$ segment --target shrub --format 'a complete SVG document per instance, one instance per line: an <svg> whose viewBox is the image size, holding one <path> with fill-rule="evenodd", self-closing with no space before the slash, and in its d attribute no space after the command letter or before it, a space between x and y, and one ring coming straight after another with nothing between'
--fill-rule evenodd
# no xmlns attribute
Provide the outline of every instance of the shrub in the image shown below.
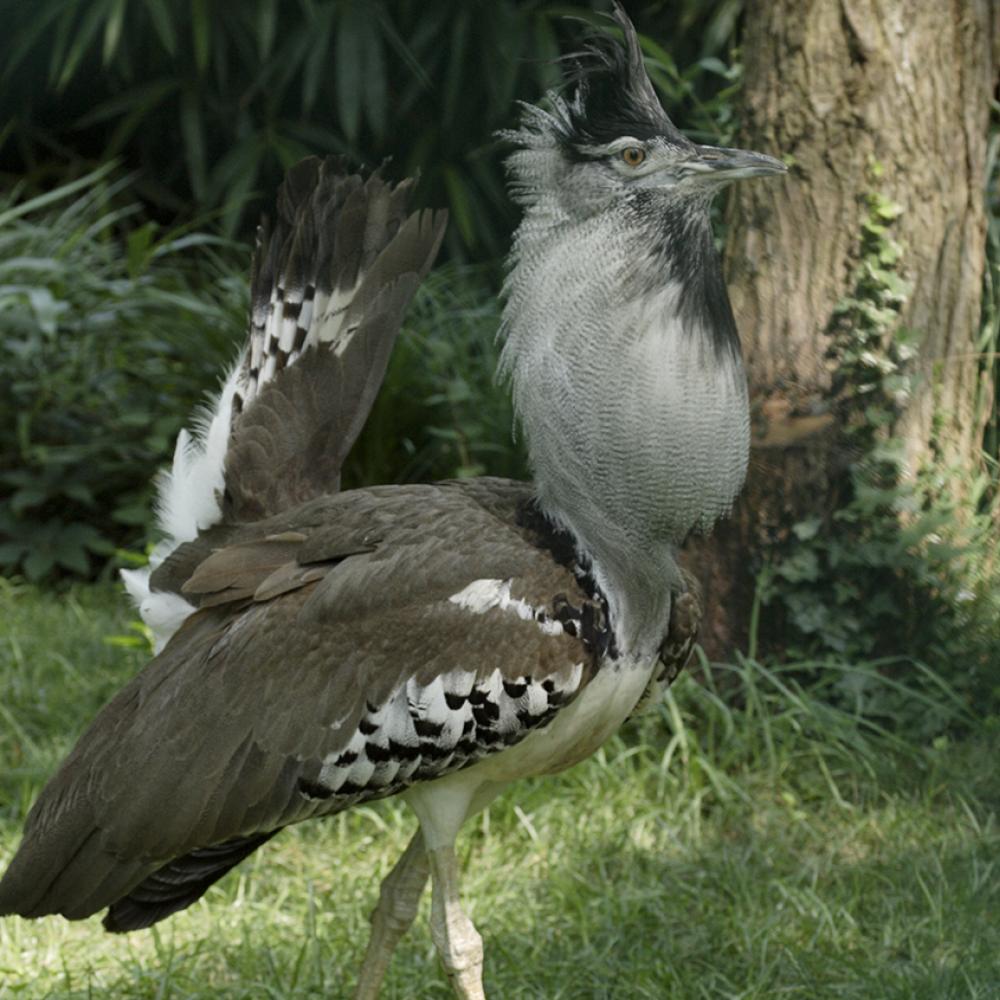
<svg viewBox="0 0 1000 1000"><path fill-rule="evenodd" d="M506 197L494 132L511 124L516 99L534 100L559 81L558 53L579 50L583 31L607 20L584 4L574 7L531 0L394 0L306 0L302 3L262 0L253 3L90 0L37 0L8 6L6 57L0 67L0 97L9 103L9 127L0 132L0 146L15 174L31 173L46 182L65 166L66 150L97 160L120 156L137 170L137 189L146 205L167 219L216 212L226 234L247 233L287 167L308 153L341 153L372 165L392 156L400 173L421 172L425 203L450 207L452 218L446 249L452 258L485 260L503 253L515 216ZM715 138L732 127L732 93L738 73L724 63L743 0L687 0L633 5L654 80L679 123L701 138ZM670 39L668 52L653 39Z"/></svg>
<svg viewBox="0 0 1000 1000"><path fill-rule="evenodd" d="M144 536L150 520L150 474L167 456L184 417L218 376L244 329L247 293L245 252L204 235L160 232L155 222L135 225L136 209L121 199L127 180L112 181L112 168L106 167L45 195L17 205L17 193L0 205L0 314L6 348L0 358L0 567L21 570L32 580L68 573L87 576L120 545L136 545Z"/></svg>
<svg viewBox="0 0 1000 1000"><path fill-rule="evenodd" d="M0 364L0 566L33 579L93 575L118 548L140 546L151 530L152 475L170 456L176 434L220 378L245 335L248 249L200 234L161 234L151 221L127 230L137 219L135 207L119 203L128 179L113 181L108 167L48 194L18 205L16 195L0 206L0 320L7 336ZM523 475L523 456L512 440L508 393L493 382L499 308L484 270L452 267L430 277L418 293L371 419L349 460L344 484L424 480L483 473Z"/></svg>
<svg viewBox="0 0 1000 1000"><path fill-rule="evenodd" d="M447 266L431 273L419 290L393 354L383 387L367 424L345 467L344 486L381 482L422 481L487 474L519 478L528 476L525 452L512 433L513 414L508 389L496 383L495 372L499 349L496 334L500 319L500 302L484 268Z"/></svg>

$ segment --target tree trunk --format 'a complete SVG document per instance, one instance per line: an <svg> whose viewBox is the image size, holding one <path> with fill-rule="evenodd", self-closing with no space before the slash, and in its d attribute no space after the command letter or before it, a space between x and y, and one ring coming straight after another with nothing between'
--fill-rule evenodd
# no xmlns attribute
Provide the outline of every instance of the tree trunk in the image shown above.
<svg viewBox="0 0 1000 1000"><path fill-rule="evenodd" d="M747 490L728 529L693 550L691 567L702 564L707 607L719 612L706 637L711 654L743 642L753 582L749 573L774 541L783 539L795 521L825 505L835 477L837 433L830 381L838 360L830 326L835 307L851 287L869 195L878 192L903 208L893 227L903 249L901 272L913 289L902 311L902 324L915 332L918 349L914 390L897 426L911 471L933 455L965 471L977 468L993 388L977 351L985 257L985 173L990 100L1000 62L1000 12L990 0L748 0L742 48L745 61L743 146L793 158L787 181L736 184L728 210L727 273L746 358L754 410L754 447Z"/></svg>

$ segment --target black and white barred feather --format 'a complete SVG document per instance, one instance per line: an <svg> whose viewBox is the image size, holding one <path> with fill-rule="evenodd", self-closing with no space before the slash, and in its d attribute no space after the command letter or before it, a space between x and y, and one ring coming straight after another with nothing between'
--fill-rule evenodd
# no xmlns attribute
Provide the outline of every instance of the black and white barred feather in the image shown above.
<svg viewBox="0 0 1000 1000"><path fill-rule="evenodd" d="M171 469L159 477L158 522L165 540L153 551L149 568L122 572L125 583L160 648L194 609L179 594L152 592L148 577L174 549L224 520L255 520L324 492L337 491L341 464L364 424L383 377L404 310L437 253L446 220L445 212L406 213L414 181L391 185L376 172L367 177L345 173L340 158L311 158L290 169L279 191L276 220L260 226L253 266L248 341L213 405L203 413L194 430L179 434ZM312 352L308 365L297 363Z"/></svg>

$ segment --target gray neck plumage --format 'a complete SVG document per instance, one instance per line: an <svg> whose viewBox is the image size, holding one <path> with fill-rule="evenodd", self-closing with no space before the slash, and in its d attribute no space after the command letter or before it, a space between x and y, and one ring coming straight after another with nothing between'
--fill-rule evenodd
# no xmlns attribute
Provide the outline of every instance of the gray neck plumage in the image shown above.
<svg viewBox="0 0 1000 1000"><path fill-rule="evenodd" d="M572 532L608 602L619 648L629 656L653 657L667 632L671 596L685 587L676 559L677 548L692 530L705 530L728 511L745 478L749 438L746 382L736 333L705 204L672 203L656 193L638 192L632 200L612 202L581 218L562 210L558 197L525 200L525 215L516 237L505 293L503 371L511 380L516 411L527 442L541 506L552 519Z"/></svg>

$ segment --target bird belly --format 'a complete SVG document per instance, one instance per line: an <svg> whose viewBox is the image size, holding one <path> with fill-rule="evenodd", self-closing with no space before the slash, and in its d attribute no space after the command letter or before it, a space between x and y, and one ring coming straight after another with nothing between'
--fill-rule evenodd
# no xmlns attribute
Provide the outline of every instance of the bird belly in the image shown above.
<svg viewBox="0 0 1000 1000"><path fill-rule="evenodd" d="M622 659L604 661L593 679L573 701L557 714L547 726L534 730L514 746L484 759L467 769L466 774L490 782L507 782L523 777L560 772L590 756L620 727L639 701L656 667L656 663Z"/></svg>

